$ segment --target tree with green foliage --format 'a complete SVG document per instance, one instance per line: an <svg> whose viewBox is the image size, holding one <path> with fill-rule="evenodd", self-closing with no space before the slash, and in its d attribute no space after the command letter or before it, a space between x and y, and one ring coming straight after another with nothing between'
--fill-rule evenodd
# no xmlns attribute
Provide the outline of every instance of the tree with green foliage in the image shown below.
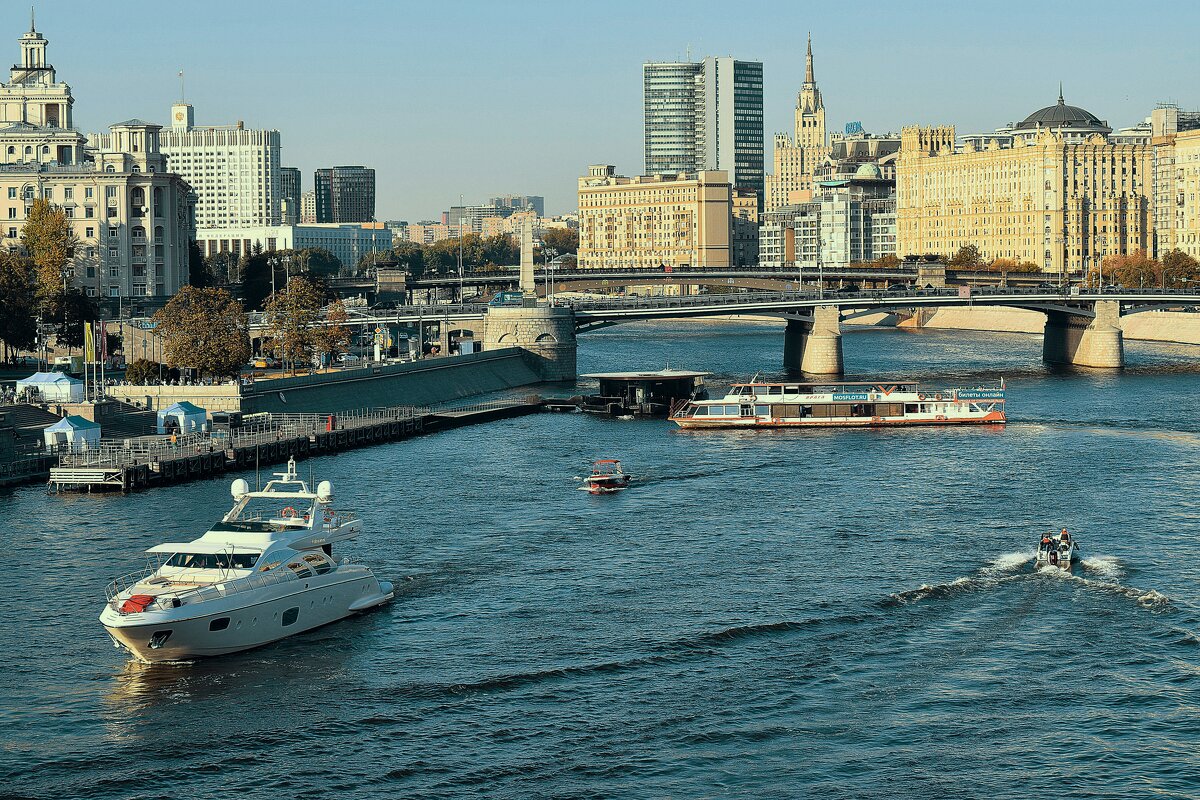
<svg viewBox="0 0 1200 800"><path fill-rule="evenodd" d="M158 378L160 374L160 365L153 361L143 358L138 358L127 366L125 374L125 378L128 383L139 385L145 385Z"/></svg>
<svg viewBox="0 0 1200 800"><path fill-rule="evenodd" d="M36 343L37 325L36 283L33 262L15 251L3 250L0 255L0 338L4 343L4 360L9 362L15 355L15 351L32 349Z"/></svg>
<svg viewBox="0 0 1200 800"><path fill-rule="evenodd" d="M170 366L195 369L203 376L231 377L237 375L251 354L247 315L239 302L226 289L185 286L154 317L159 335L163 338L165 360Z"/></svg>
<svg viewBox="0 0 1200 800"><path fill-rule="evenodd" d="M958 251L947 262L949 266L972 269L980 267L984 262L979 249L975 244L968 244L960 247Z"/></svg>
<svg viewBox="0 0 1200 800"><path fill-rule="evenodd" d="M67 267L74 254L77 240L70 221L63 210L40 198L34 200L29 208L21 234L22 245L34 263L36 274L36 298L46 318L55 297L61 297L66 291Z"/></svg>
<svg viewBox="0 0 1200 800"><path fill-rule="evenodd" d="M544 228L541 238L543 246L554 250L559 254L576 254L578 250L579 237L578 230L564 227Z"/></svg>
<svg viewBox="0 0 1200 800"><path fill-rule="evenodd" d="M316 347L316 338L313 328L320 314L322 296L311 281L304 277L292 279L267 302L265 311L267 327L274 341L277 355L289 364L294 375L297 362L311 363L312 355Z"/></svg>
<svg viewBox="0 0 1200 800"><path fill-rule="evenodd" d="M1174 249L1164 253L1160 259L1161 278L1160 284L1169 288L1178 286L1183 287L1200 279L1200 261L1178 249Z"/></svg>
<svg viewBox="0 0 1200 800"><path fill-rule="evenodd" d="M99 309L95 301L78 288L71 287L65 294L61 292L51 298L49 306L46 310L46 321L54 325L57 346L73 349L83 347L85 341L84 324L88 322L95 322L100 318Z"/></svg>
<svg viewBox="0 0 1200 800"><path fill-rule="evenodd" d="M201 251L199 244L194 240L190 240L188 246L189 284L200 288L206 288L214 285L214 277L208 268L208 264Z"/></svg>

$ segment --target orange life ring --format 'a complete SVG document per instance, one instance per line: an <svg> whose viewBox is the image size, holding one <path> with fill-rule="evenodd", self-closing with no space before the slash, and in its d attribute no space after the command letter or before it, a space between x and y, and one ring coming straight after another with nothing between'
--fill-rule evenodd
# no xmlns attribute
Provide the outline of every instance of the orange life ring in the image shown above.
<svg viewBox="0 0 1200 800"><path fill-rule="evenodd" d="M289 506L281 509L280 516L283 518L293 518L299 515L297 511L293 506Z"/></svg>
<svg viewBox="0 0 1200 800"><path fill-rule="evenodd" d="M937 393L934 398L937 401L941 401L943 398L941 393Z"/></svg>
<svg viewBox="0 0 1200 800"><path fill-rule="evenodd" d="M325 523L330 523L334 520L336 516L336 512L329 508L325 508L324 511L323 518Z"/></svg>
<svg viewBox="0 0 1200 800"><path fill-rule="evenodd" d="M922 393L918 393L918 399L922 401L926 400L926 395Z"/></svg>

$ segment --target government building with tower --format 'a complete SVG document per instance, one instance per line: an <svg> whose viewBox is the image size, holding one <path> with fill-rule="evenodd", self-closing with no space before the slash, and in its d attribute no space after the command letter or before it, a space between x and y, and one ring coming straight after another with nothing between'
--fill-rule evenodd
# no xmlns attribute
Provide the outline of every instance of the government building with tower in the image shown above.
<svg viewBox="0 0 1200 800"><path fill-rule="evenodd" d="M89 147L87 137L73 126L73 95L47 59L47 39L37 32L31 18L30 30L20 37L20 62L11 69L9 82L0 85L0 225L5 247L21 248L21 232L34 199L44 199L63 210L78 239L67 274L74 285L116 313L135 305L143 312L157 308L189 281L189 243L194 231L195 196L186 182L169 170L158 141L161 126L135 119L112 125L103 147Z"/></svg>

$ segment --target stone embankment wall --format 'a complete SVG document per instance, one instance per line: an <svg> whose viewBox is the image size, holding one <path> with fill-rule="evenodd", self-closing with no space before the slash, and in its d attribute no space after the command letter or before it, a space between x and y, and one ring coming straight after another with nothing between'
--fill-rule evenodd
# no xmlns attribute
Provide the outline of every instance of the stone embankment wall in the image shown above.
<svg viewBox="0 0 1200 800"><path fill-rule="evenodd" d="M212 386L113 386L109 394L117 398L158 410L183 399L209 411L276 412L334 412L394 405L429 405L485 393L537 383L542 380L529 354L514 347L456 356L425 359L410 363L369 366L358 369L257 381L249 387L227 384Z"/></svg>
<svg viewBox="0 0 1200 800"><path fill-rule="evenodd" d="M988 307L939 309L922 327L934 329L955 329L1043 334L1046 315L1034 311ZM1150 311L1121 317L1120 323L1126 340L1157 341L1200 345L1200 314L1164 311Z"/></svg>
<svg viewBox="0 0 1200 800"><path fill-rule="evenodd" d="M526 353L514 347L463 355L420 360L416 362L257 382L243 396L243 410L247 412L290 412L337 411L395 405L429 405L485 393L538 383L542 380Z"/></svg>

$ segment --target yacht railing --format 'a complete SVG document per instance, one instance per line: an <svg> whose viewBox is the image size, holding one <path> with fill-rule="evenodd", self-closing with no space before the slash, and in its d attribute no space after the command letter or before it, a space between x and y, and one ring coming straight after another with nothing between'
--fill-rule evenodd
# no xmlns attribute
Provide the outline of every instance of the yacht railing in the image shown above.
<svg viewBox="0 0 1200 800"><path fill-rule="evenodd" d="M259 572L206 585L168 591L154 595L154 602L146 606L146 611L156 606L162 609L169 609L181 605L228 596L252 589L256 589L300 578L293 570L281 565L266 572ZM158 569L152 567L139 572L130 573L109 583L105 590L109 605L118 613L125 614L120 608L126 599L121 596L155 573Z"/></svg>

